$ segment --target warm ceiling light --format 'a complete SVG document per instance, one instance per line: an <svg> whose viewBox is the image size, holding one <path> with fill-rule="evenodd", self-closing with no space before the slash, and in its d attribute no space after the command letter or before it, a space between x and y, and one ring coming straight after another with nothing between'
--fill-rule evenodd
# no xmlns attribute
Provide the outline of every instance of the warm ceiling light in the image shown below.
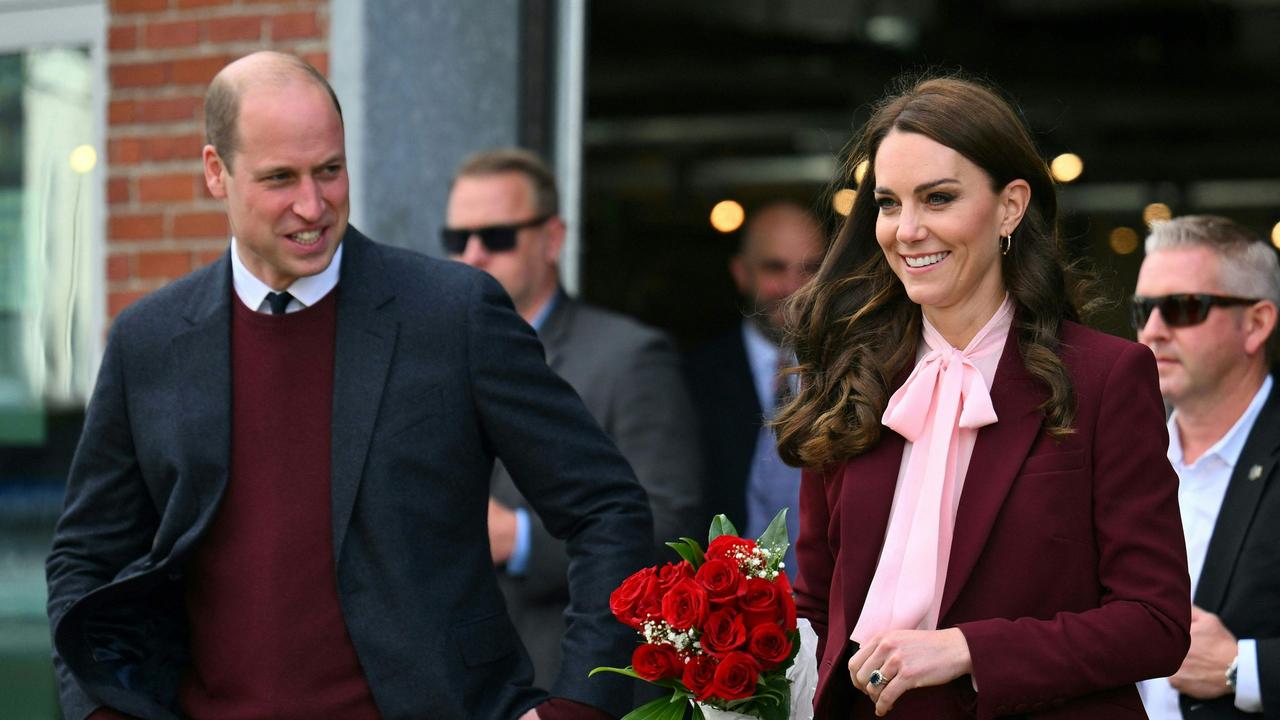
<svg viewBox="0 0 1280 720"><path fill-rule="evenodd" d="M1129 255L1136 251L1139 239L1136 231L1132 228L1121 226L1113 229L1109 236L1109 245L1113 252L1119 255Z"/></svg>
<svg viewBox="0 0 1280 720"><path fill-rule="evenodd" d="M743 208L738 202L731 200L723 200L714 206L710 214L710 222L715 229L722 233L730 233L738 229L742 224L745 218L745 212Z"/></svg>
<svg viewBox="0 0 1280 720"><path fill-rule="evenodd" d="M832 198L832 208L839 214L843 216L847 216L851 213L856 197L856 191L849 188L844 188L835 192Z"/></svg>
<svg viewBox="0 0 1280 720"><path fill-rule="evenodd" d="M87 174L96 166L97 158L96 150L91 145L86 144L75 147L71 152L69 158L69 163L72 170L77 173L82 174Z"/></svg>
<svg viewBox="0 0 1280 720"><path fill-rule="evenodd" d="M1278 249L1280 249L1280 221L1272 228L1271 235L1271 240L1273 245Z"/></svg>
<svg viewBox="0 0 1280 720"><path fill-rule="evenodd" d="M869 162L864 159L857 164L854 171L854 179L857 184L861 184L869 168Z"/></svg>
<svg viewBox="0 0 1280 720"><path fill-rule="evenodd" d="M1063 183L1070 183L1079 178L1083 171L1083 162L1079 155L1072 153L1064 153L1055 157L1050 164L1051 173L1056 181Z"/></svg>
<svg viewBox="0 0 1280 720"><path fill-rule="evenodd" d="M1167 204L1156 202L1146 206L1143 211L1143 219L1145 224L1149 227L1155 223L1170 220L1172 217L1172 212L1170 208Z"/></svg>

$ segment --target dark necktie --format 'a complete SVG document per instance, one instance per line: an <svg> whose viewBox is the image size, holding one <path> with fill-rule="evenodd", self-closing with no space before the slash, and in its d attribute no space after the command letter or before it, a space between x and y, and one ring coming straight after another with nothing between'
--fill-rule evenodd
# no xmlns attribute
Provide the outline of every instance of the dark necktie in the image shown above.
<svg viewBox="0 0 1280 720"><path fill-rule="evenodd" d="M268 293L266 298L271 310L271 313L275 315L284 315L287 307L293 298L291 294L286 291L277 293Z"/></svg>

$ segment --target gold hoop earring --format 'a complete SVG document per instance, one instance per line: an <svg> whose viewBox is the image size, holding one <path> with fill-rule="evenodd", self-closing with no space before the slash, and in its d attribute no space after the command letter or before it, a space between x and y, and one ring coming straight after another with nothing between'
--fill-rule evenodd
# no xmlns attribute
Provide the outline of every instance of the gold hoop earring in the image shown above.
<svg viewBox="0 0 1280 720"><path fill-rule="evenodd" d="M1012 235L1010 234L999 238L998 242L1001 254L1006 256L1010 253L1012 246Z"/></svg>

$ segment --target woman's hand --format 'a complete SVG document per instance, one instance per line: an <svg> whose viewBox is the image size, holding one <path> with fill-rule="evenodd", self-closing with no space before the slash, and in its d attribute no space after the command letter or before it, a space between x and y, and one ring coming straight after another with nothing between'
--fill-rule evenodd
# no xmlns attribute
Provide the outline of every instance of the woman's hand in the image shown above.
<svg viewBox="0 0 1280 720"><path fill-rule="evenodd" d="M863 644L849 662L849 670L855 687L869 696L876 705L876 716L883 716L889 712L898 698L907 691L914 688L941 685L972 671L972 663L967 642L962 632L957 627L941 630L893 630L879 633ZM871 685L871 675L878 669L887 683Z"/></svg>

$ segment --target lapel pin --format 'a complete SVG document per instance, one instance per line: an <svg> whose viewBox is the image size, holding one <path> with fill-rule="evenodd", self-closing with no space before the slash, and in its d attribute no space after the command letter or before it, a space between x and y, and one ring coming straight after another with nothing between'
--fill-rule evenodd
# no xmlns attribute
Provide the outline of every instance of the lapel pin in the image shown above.
<svg viewBox="0 0 1280 720"><path fill-rule="evenodd" d="M1257 481L1262 475L1263 467L1259 464L1255 464L1250 469L1248 473L1248 479L1251 481Z"/></svg>

